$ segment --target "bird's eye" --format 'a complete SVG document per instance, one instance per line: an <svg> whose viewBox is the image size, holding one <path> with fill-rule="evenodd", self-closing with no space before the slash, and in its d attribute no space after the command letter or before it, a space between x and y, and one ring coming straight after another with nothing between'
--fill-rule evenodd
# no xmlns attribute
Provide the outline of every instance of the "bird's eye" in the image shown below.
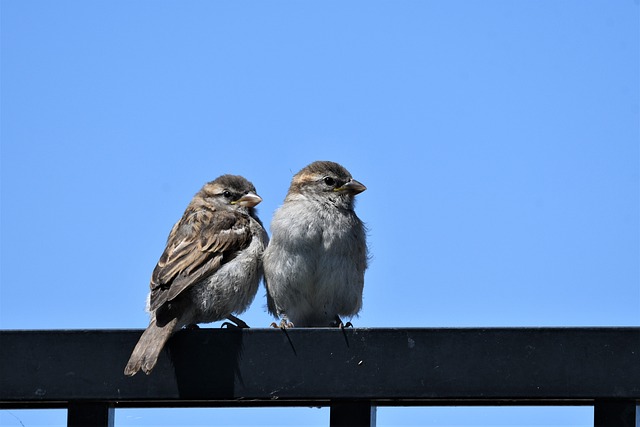
<svg viewBox="0 0 640 427"><path fill-rule="evenodd" d="M323 179L325 184L329 186L331 186L335 185L335 180L332 178L327 176Z"/></svg>
<svg viewBox="0 0 640 427"><path fill-rule="evenodd" d="M232 195L230 191L226 190L222 193L225 198L230 198Z"/></svg>

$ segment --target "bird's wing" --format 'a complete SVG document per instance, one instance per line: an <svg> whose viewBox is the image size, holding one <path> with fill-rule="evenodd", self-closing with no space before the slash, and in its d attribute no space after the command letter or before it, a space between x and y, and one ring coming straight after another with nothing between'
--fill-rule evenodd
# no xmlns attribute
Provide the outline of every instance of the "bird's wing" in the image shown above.
<svg viewBox="0 0 640 427"><path fill-rule="evenodd" d="M167 301L171 301L182 292L194 284L217 271L224 262L233 257L235 252L248 246L251 237L248 217L232 212L217 211L210 209L200 209L183 217L173 228L169 236L165 250L162 255L152 274L151 283L150 310L155 310Z"/></svg>

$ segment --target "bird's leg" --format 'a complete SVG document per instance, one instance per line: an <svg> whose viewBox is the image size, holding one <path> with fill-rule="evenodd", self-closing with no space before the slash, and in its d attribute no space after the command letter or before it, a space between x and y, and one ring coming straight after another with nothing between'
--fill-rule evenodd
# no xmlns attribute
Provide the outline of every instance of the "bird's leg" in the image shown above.
<svg viewBox="0 0 640 427"><path fill-rule="evenodd" d="M235 316L230 314L230 315L226 317L229 322L224 322L221 326L221 328L225 327L230 328L236 328L241 329L246 328L250 328L248 324L247 324L242 320Z"/></svg>
<svg viewBox="0 0 640 427"><path fill-rule="evenodd" d="M286 315L282 317L278 325L276 322L272 322L270 326L274 328L286 329L295 327L294 326L294 324L287 319Z"/></svg>
<svg viewBox="0 0 640 427"><path fill-rule="evenodd" d="M342 319L337 315L336 315L334 321L330 323L329 327L338 327L342 329L352 327L350 328L354 328L351 322L343 323Z"/></svg>

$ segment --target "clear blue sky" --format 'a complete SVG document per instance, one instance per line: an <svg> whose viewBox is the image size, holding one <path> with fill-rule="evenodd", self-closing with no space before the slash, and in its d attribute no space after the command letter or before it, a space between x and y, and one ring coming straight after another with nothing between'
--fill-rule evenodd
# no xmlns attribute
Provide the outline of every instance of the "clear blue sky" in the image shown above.
<svg viewBox="0 0 640 427"><path fill-rule="evenodd" d="M266 225L282 201L293 174L315 159L341 162L369 189L358 196L357 213L368 224L372 261L365 280L364 308L354 324L361 327L566 326L640 326L639 0L493 1L62 1L1 0L1 238L0 329L143 328L148 323L144 307L149 278L171 228L199 187L223 173L241 174L253 181L264 200L258 210ZM591 408L382 408L378 414L378 425L590 425ZM328 409L268 410L117 410L116 425L294 425L328 425ZM0 425L64 425L65 411L1 411ZM254 328L269 325L263 289L243 318Z"/></svg>

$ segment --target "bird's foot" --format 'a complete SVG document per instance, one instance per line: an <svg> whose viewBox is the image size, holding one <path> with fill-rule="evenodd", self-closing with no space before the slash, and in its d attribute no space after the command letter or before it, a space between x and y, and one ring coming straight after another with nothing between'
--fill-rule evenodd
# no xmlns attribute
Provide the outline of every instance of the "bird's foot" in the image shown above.
<svg viewBox="0 0 640 427"><path fill-rule="evenodd" d="M242 320L237 317L233 315L228 315L227 318L228 322L223 322L221 326L221 328L227 327L228 328L242 329L246 328L250 328L249 325Z"/></svg>
<svg viewBox="0 0 640 427"><path fill-rule="evenodd" d="M185 326L185 329L190 330L196 330L201 328L196 324L189 324Z"/></svg>
<svg viewBox="0 0 640 427"><path fill-rule="evenodd" d="M285 317L284 317L280 320L279 324L275 322L272 322L270 326L274 328L286 329L293 328L294 324L291 322Z"/></svg>
<svg viewBox="0 0 640 427"><path fill-rule="evenodd" d="M328 325L331 327L337 327L342 329L349 328L353 328L353 323L349 322L344 323L341 318L337 315L336 314L335 320Z"/></svg>

